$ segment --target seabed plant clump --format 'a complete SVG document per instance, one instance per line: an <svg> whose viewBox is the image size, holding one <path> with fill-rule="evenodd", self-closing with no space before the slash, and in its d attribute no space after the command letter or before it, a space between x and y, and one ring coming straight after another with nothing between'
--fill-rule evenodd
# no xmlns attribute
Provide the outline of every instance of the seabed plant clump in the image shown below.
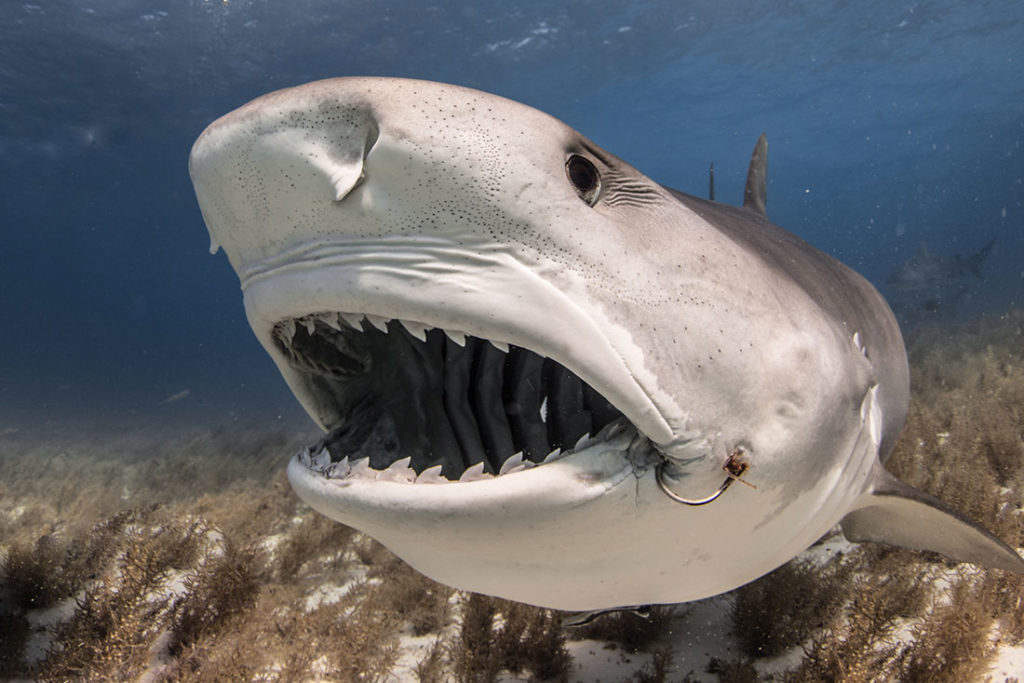
<svg viewBox="0 0 1024 683"><path fill-rule="evenodd" d="M312 513L293 496L282 473L289 452L310 434L206 432L169 439L151 433L60 438L7 428L0 440L0 679L177 681L234 680L424 681L577 680L579 642L618 653L618 666L604 681L995 681L989 668L998 648L1024 644L1024 578L947 562L938 556L873 545L853 546L832 540L753 583L712 601L729 624L727 655L700 659L674 636L693 612L693 606L657 607L647 618L627 613L608 615L581 629L563 629L561 613L449 589L420 576L370 538ZM888 465L896 475L956 506L1017 548L1024 544L1024 332L1024 312L958 330L924 330L909 340L914 393L908 424Z"/></svg>

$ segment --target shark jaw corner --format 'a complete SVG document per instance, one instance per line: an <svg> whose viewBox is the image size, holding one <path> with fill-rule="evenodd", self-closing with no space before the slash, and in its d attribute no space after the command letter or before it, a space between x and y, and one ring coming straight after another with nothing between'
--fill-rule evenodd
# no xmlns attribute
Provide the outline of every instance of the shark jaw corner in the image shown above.
<svg viewBox="0 0 1024 683"><path fill-rule="evenodd" d="M241 281L248 322L294 393L326 435L293 458L287 472L297 494L319 512L370 534L423 573L448 585L549 607L588 610L699 599L735 588L786 562L840 522L851 539L894 543L1024 573L1024 561L992 535L941 503L889 476L882 467L906 416L909 393L906 356L893 314L872 286L854 272L767 221L764 215L766 143L761 139L752 159L744 209L717 204L664 188L560 122L534 109L496 96L450 85L397 79L351 78L318 82L266 95L213 122L193 146L189 169L214 248L221 245Z"/></svg>

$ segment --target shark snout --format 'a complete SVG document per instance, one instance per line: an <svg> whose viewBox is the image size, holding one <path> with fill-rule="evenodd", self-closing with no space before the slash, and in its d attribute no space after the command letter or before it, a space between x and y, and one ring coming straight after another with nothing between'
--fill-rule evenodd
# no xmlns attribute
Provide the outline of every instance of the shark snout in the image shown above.
<svg viewBox="0 0 1024 683"><path fill-rule="evenodd" d="M368 102L336 96L309 104L310 94L287 95L287 91L262 98L214 122L195 143L190 158L189 168L214 246L222 246L234 264L269 257L271 245L281 245L324 234L334 225L337 204L346 200L367 178L366 160L380 138L380 127Z"/></svg>
<svg viewBox="0 0 1024 683"><path fill-rule="evenodd" d="M305 109L301 101L285 101L291 106L272 106L276 101L271 101L253 112L246 107L220 119L210 126L195 144L190 159L190 169L193 177L213 174L241 197L255 198L269 190L284 193L293 190L301 192L313 184L328 189L331 200L340 201L354 189L365 176L364 161L378 140L381 130L368 105L335 100L322 102L315 112Z"/></svg>

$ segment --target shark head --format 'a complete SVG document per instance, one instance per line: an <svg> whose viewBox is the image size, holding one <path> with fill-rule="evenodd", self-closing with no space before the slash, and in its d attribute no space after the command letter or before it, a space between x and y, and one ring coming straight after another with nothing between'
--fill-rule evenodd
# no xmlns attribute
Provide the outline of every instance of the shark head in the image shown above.
<svg viewBox="0 0 1024 683"><path fill-rule="evenodd" d="M249 324L303 406L326 434L291 460L288 476L300 497L321 513L371 534L426 575L453 586L551 607L576 610L692 600L727 591L783 564L852 512L861 511L858 536L886 541L872 515L887 480L880 463L903 423L908 396L906 359L898 329L883 301L865 280L763 218L763 163L752 166L749 208L727 207L667 190L559 121L530 107L474 90L430 82L376 78L349 78L317 82L263 96L212 123L193 146L189 168L214 250L221 246L240 278Z"/></svg>

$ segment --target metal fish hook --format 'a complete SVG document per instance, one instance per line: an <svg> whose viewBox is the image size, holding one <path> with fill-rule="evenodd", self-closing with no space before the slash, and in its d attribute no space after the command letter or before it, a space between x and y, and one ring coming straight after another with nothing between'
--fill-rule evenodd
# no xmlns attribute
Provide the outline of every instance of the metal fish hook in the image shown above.
<svg viewBox="0 0 1024 683"><path fill-rule="evenodd" d="M701 506L713 502L727 490L734 480L740 482L756 490L756 486L748 482L740 480L740 476L746 471L749 465L742 459L743 449L737 449L730 454L723 467L728 475L719 488L707 497L696 499L684 498L671 490L665 480L664 468L668 461L662 461L656 467L656 479L663 492L674 501L691 506Z"/></svg>

